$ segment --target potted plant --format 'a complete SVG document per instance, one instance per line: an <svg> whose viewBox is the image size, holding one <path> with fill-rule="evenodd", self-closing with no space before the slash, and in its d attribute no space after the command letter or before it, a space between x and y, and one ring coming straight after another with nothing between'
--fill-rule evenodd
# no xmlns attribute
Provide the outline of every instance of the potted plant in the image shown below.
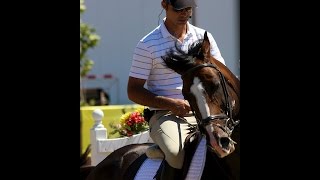
<svg viewBox="0 0 320 180"><path fill-rule="evenodd" d="M149 130L149 127L147 121L144 120L143 113L144 107L140 107L138 108L132 112L128 112L124 114L120 117L119 123L116 124L111 122L110 127L114 129L114 131L110 132L112 134L119 133L120 137L131 137L131 136L139 134L148 130Z"/></svg>

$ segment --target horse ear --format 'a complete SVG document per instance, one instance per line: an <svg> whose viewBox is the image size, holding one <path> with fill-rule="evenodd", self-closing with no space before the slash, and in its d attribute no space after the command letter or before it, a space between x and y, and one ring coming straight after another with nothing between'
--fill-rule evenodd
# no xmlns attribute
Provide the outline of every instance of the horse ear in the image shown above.
<svg viewBox="0 0 320 180"><path fill-rule="evenodd" d="M210 59L211 55L210 50L210 42L207 35L207 31L205 31L204 38L202 45L202 49L201 47L204 57L205 57L204 61L206 62L204 63L208 63Z"/></svg>

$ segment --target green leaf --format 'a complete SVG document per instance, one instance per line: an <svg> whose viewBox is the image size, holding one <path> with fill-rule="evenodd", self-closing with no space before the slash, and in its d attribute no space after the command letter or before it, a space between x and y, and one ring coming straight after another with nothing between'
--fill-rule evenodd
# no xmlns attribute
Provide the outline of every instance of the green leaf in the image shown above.
<svg viewBox="0 0 320 180"><path fill-rule="evenodd" d="M92 68L93 66L93 61L87 58L86 54L89 49L92 49L97 46L100 40L100 36L99 35L94 32L96 32L95 28L92 27L87 24L80 19L80 76L83 77L87 75ZM84 0L80 0L80 15L84 13L86 9L86 7L84 3Z"/></svg>

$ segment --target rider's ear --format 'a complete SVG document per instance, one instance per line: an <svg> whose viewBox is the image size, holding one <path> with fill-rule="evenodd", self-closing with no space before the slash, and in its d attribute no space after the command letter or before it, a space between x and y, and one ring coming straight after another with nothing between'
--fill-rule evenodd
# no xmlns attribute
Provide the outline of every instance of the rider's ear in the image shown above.
<svg viewBox="0 0 320 180"><path fill-rule="evenodd" d="M167 10L168 6L167 2L164 0L161 2L162 7L166 10Z"/></svg>

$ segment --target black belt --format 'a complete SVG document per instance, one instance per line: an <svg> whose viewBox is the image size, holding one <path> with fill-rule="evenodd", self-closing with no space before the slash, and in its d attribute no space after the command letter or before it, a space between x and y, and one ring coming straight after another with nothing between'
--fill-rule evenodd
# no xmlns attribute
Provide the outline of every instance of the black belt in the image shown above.
<svg viewBox="0 0 320 180"><path fill-rule="evenodd" d="M151 110L147 108L145 109L144 110L144 116L145 120L149 123L150 120L153 115L161 111L165 111L163 110Z"/></svg>

